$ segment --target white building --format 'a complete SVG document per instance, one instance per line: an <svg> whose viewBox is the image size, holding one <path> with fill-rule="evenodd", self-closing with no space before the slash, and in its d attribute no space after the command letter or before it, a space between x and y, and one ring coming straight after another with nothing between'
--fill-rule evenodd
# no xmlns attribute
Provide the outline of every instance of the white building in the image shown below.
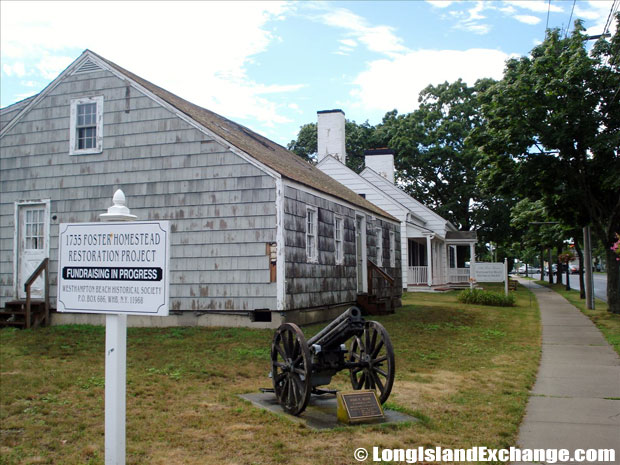
<svg viewBox="0 0 620 465"><path fill-rule="evenodd" d="M450 222L431 210L399 188L394 182L394 155L390 149L382 149L365 151L365 169L359 175L346 166L345 135L344 131L345 115L341 110L318 111L318 162L317 167L330 176L401 221L400 245L403 287L412 290L421 286L443 286L468 282L475 263L475 245L477 241L476 231L460 231Z"/></svg>

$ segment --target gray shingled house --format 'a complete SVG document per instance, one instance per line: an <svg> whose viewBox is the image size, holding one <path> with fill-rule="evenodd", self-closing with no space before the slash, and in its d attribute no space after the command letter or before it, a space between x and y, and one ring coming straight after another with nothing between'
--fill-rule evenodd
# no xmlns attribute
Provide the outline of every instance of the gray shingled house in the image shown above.
<svg viewBox="0 0 620 465"><path fill-rule="evenodd" d="M185 100L87 50L38 95L0 110L0 308L24 297L24 283L43 259L50 258L50 301L55 304L58 230L59 223L94 222L110 205L114 190L122 188L132 212L141 220L166 219L171 221L170 299L171 317L130 320L130 324L189 325L253 325L272 328L287 320L302 323L330 319L346 306L359 302L373 308L398 306L402 292L400 247L390 247L389 239L400 243L400 221L277 144L240 125ZM93 321L94 315L52 314L52 322ZM37 278L31 289L33 298L43 298L44 286ZM381 269L372 263L378 249L383 256ZM383 237L377 248L376 237Z"/></svg>

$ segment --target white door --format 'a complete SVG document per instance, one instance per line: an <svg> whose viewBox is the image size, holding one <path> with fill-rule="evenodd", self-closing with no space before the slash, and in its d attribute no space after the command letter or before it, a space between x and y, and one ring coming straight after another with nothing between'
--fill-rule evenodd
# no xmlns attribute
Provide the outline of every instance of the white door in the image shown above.
<svg viewBox="0 0 620 465"><path fill-rule="evenodd" d="M24 284L44 259L49 256L49 203L30 203L17 205L17 240L18 244L17 251L17 292L18 298L26 298ZM42 298L44 291L44 283L42 274L31 286L31 297Z"/></svg>

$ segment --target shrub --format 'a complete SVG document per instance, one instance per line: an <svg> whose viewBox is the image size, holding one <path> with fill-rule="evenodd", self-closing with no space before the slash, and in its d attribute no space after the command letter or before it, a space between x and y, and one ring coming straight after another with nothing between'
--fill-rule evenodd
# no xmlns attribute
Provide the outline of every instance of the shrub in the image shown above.
<svg viewBox="0 0 620 465"><path fill-rule="evenodd" d="M515 305L515 297L513 294L505 295L501 293L476 289L464 290L459 294L458 299L460 302L468 304L475 304L493 306L501 306L506 307Z"/></svg>

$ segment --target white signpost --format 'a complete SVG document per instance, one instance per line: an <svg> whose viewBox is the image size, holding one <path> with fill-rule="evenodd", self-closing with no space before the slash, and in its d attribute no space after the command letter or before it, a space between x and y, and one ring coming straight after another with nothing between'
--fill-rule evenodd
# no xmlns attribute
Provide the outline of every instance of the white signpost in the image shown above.
<svg viewBox="0 0 620 465"><path fill-rule="evenodd" d="M504 262L493 262L489 263L481 262L476 262L475 267L475 280L478 282L505 282L505 293L508 294L508 274L507 262L506 258Z"/></svg>
<svg viewBox="0 0 620 465"><path fill-rule="evenodd" d="M105 465L125 465L126 354L127 315L158 316L167 316L169 312L169 271L170 244L169 221L151 221L137 222L125 204L125 195L118 189L113 198L114 205L99 217L107 223L61 224L59 230L59 255L57 308L59 312L99 313L106 314L105 390Z"/></svg>

